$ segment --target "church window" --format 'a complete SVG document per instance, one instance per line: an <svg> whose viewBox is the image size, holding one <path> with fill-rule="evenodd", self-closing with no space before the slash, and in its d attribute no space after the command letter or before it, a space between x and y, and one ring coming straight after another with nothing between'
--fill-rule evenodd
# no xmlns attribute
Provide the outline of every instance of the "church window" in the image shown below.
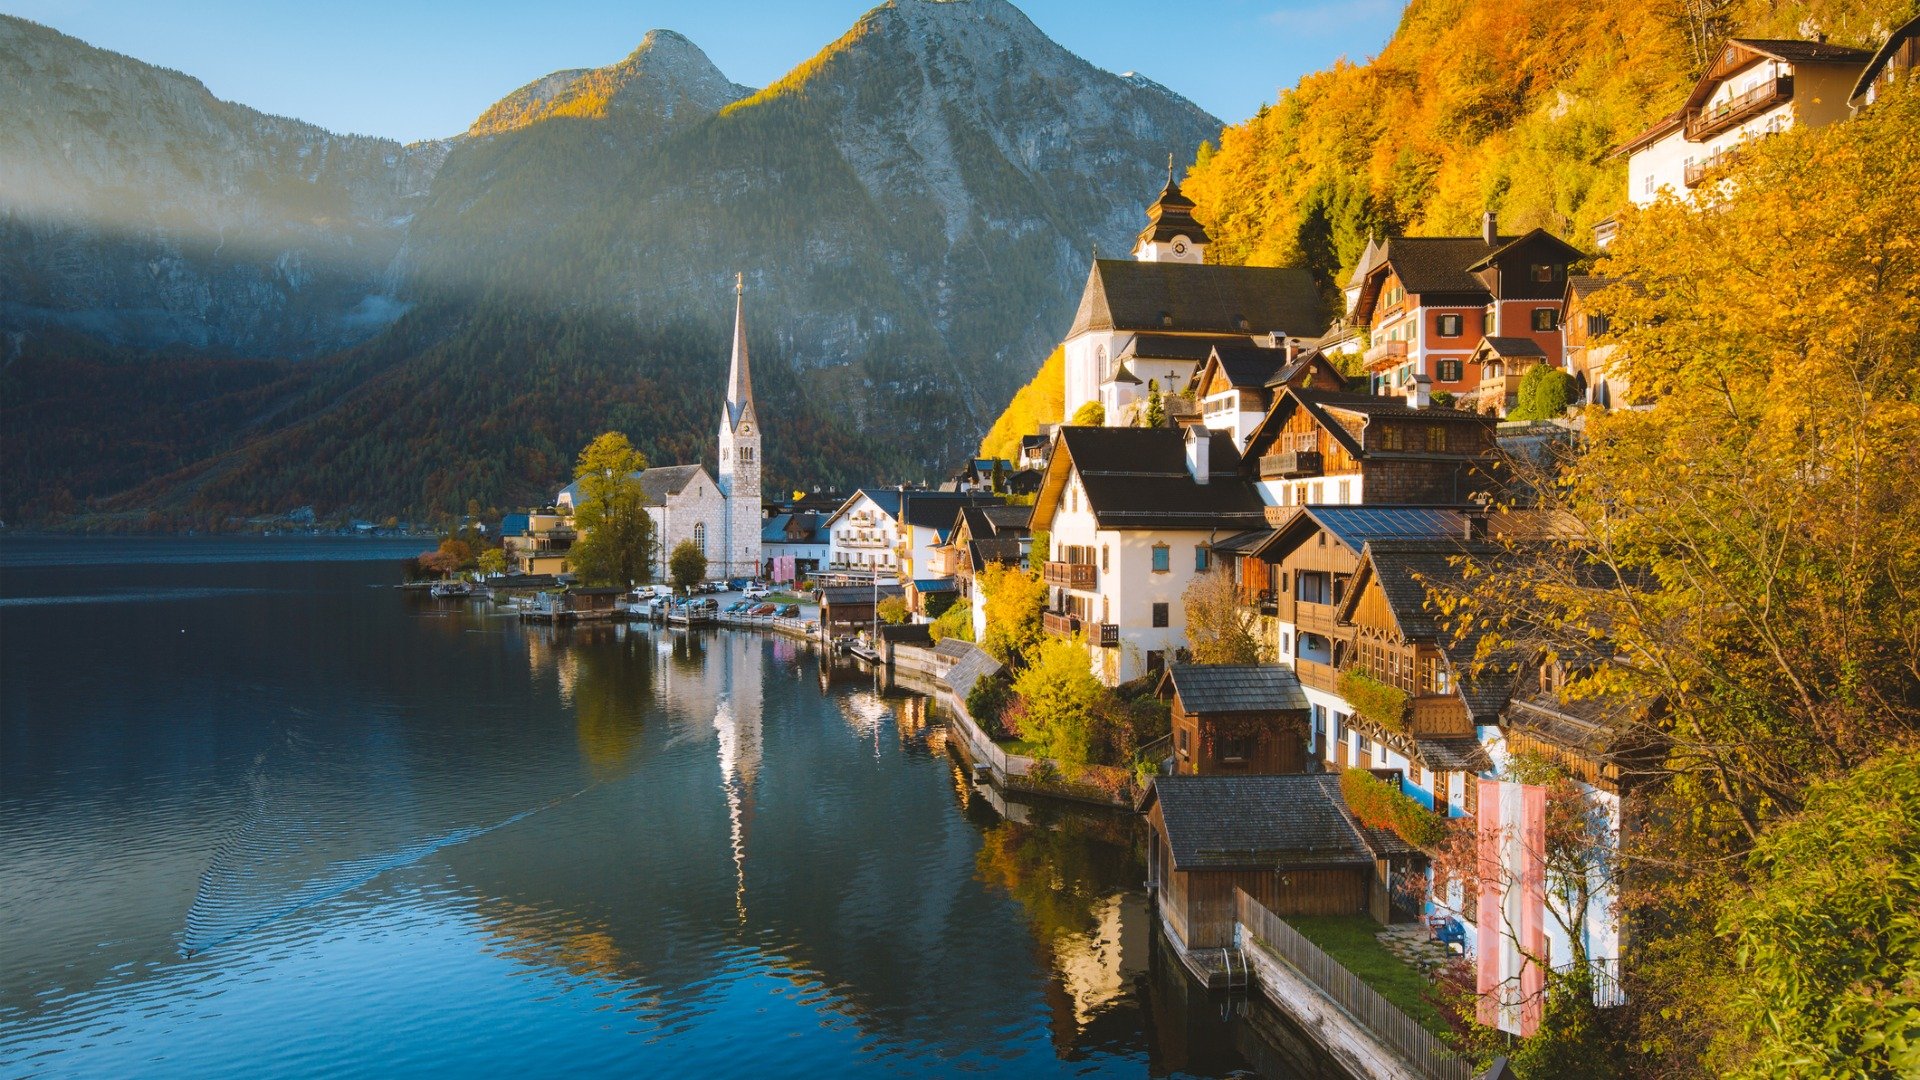
<svg viewBox="0 0 1920 1080"><path fill-rule="evenodd" d="M704 522L695 524L693 537L695 544L704 555L707 549L706 538L706 526Z"/></svg>

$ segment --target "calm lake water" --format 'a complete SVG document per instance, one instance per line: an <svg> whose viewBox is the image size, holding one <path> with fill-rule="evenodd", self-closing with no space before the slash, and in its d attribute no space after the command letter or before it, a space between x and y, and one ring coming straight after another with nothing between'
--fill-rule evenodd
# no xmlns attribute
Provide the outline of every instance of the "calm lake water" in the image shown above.
<svg viewBox="0 0 1920 1080"><path fill-rule="evenodd" d="M607 626L559 631L386 588L421 541L3 540L0 552L0 1076L391 1075L1143 1075L1318 1074L1267 1007L1195 993L1156 945L1143 893L1139 824L1126 815L990 804L949 757L938 711L783 638Z"/></svg>

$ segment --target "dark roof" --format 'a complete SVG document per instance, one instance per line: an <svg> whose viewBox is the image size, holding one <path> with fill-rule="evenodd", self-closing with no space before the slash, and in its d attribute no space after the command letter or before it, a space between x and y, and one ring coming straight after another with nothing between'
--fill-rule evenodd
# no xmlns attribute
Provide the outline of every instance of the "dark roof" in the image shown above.
<svg viewBox="0 0 1920 1080"><path fill-rule="evenodd" d="M1272 531L1264 529L1256 529L1233 534L1229 537L1210 543L1209 548L1214 552L1220 554L1248 554L1257 550L1273 536Z"/></svg>
<svg viewBox="0 0 1920 1080"><path fill-rule="evenodd" d="M1203 338L1161 333L1141 333L1134 336L1118 355L1115 360L1133 358L1201 362L1207 359L1217 339Z"/></svg>
<svg viewBox="0 0 1920 1080"><path fill-rule="evenodd" d="M763 543L783 544L825 544L830 541L825 527L826 515L812 512L776 514L764 523L762 531Z"/></svg>
<svg viewBox="0 0 1920 1080"><path fill-rule="evenodd" d="M1498 248L1502 248L1519 238L1511 236L1499 236L1495 245L1489 246L1480 235L1457 237L1393 237L1388 240L1382 262L1396 275L1407 292L1414 294L1455 293L1487 295L1486 285L1468 270Z"/></svg>
<svg viewBox="0 0 1920 1080"><path fill-rule="evenodd" d="M992 530L995 535L1010 533L1024 536L1027 532L1031 514L1031 506L1009 505L986 505L978 509L978 513L985 517L992 525Z"/></svg>
<svg viewBox="0 0 1920 1080"><path fill-rule="evenodd" d="M1458 738L1419 738L1414 740L1416 755L1423 765L1435 771L1457 771L1480 772L1491 768L1491 762L1485 751L1476 739L1462 737Z"/></svg>
<svg viewBox="0 0 1920 1080"><path fill-rule="evenodd" d="M1316 348L1297 353L1293 363L1286 365L1275 371L1264 385L1270 389L1292 384L1304 372L1311 367L1318 365L1324 366L1330 374L1344 384L1345 376L1341 374L1337 365L1320 349Z"/></svg>
<svg viewBox="0 0 1920 1080"><path fill-rule="evenodd" d="M1287 354L1284 349L1263 348L1250 345L1221 345L1212 350L1209 361L1215 363L1234 388L1264 388L1281 370L1296 366L1288 362Z"/></svg>
<svg viewBox="0 0 1920 1080"><path fill-rule="evenodd" d="M1168 667L1164 681L1170 685L1186 711L1192 713L1306 711L1310 707L1295 673L1291 668L1274 665L1207 665L1175 664Z"/></svg>
<svg viewBox="0 0 1920 1080"><path fill-rule="evenodd" d="M1316 335L1324 328L1323 302L1311 273L1305 269L1230 266L1098 259L1094 262L1068 337L1089 329L1149 330L1236 335L1277 331L1301 337Z"/></svg>
<svg viewBox="0 0 1920 1080"><path fill-rule="evenodd" d="M1741 46L1770 58L1789 63L1843 63L1866 62L1872 54L1862 49L1816 41L1788 39L1729 38L1725 44Z"/></svg>
<svg viewBox="0 0 1920 1080"><path fill-rule="evenodd" d="M1238 474L1239 456L1230 433L1214 431L1200 437L1210 438L1208 484L1196 483L1186 465L1185 432L1169 428L1066 427L1059 434L1073 469L1077 471L1096 520L1102 528L1246 529L1264 524L1264 505L1253 485ZM1050 468L1064 467L1057 459Z"/></svg>
<svg viewBox="0 0 1920 1080"><path fill-rule="evenodd" d="M1479 643L1486 630L1477 624L1457 637L1442 625L1427 601L1429 587L1460 581L1463 573L1462 556L1470 556L1481 562L1513 558L1515 553L1482 542L1403 540L1370 540L1363 550L1362 578L1369 575L1377 581L1397 626L1408 641L1432 643L1444 651L1456 676L1456 689L1477 723L1494 723L1511 695L1519 658L1505 655L1487 658L1481 671L1474 673ZM1341 616L1349 619L1366 582L1360 579L1350 593Z"/></svg>
<svg viewBox="0 0 1920 1080"><path fill-rule="evenodd" d="M972 569L976 574L983 572L989 563L1012 565L1020 563L1022 539L1017 538L998 539L974 539L969 545L968 553Z"/></svg>
<svg viewBox="0 0 1920 1080"><path fill-rule="evenodd" d="M1885 43L1874 53L1866 65L1849 96L1850 102L1862 96L1891 60L1893 56L1906 41L1920 35L1920 15L1916 15L1891 33Z"/></svg>
<svg viewBox="0 0 1920 1080"><path fill-rule="evenodd" d="M1153 205L1148 208L1149 225L1138 235L1142 242L1166 241L1182 235L1197 243L1210 243L1210 239L1204 229L1192 214L1196 204L1182 193L1177 183L1169 176L1168 182Z"/></svg>
<svg viewBox="0 0 1920 1080"><path fill-rule="evenodd" d="M953 578L949 576L940 578L914 579L913 583L916 592L922 594L934 594L955 592L957 587Z"/></svg>
<svg viewBox="0 0 1920 1080"><path fill-rule="evenodd" d="M1567 282L1568 292L1573 296L1584 298L1612 283L1616 279L1598 275L1569 275Z"/></svg>
<svg viewBox="0 0 1920 1080"><path fill-rule="evenodd" d="M935 644L934 651L939 655L949 660L956 661L965 657L973 647L971 643L955 637L946 637L941 639Z"/></svg>
<svg viewBox="0 0 1920 1080"><path fill-rule="evenodd" d="M1159 804L1175 871L1372 866L1375 852L1344 805L1336 774L1319 773L1259 776L1159 776L1154 779L1141 809Z"/></svg>
<svg viewBox="0 0 1920 1080"><path fill-rule="evenodd" d="M689 482L702 473L702 465L685 465L656 467L628 474L641 482L647 504L658 506L665 504L667 496L681 493ZM579 496L578 479L564 487L560 494L577 503Z"/></svg>
<svg viewBox="0 0 1920 1080"><path fill-rule="evenodd" d="M822 604L826 606L867 606L873 602L874 588L868 585L826 587L822 589ZM878 587L878 598L902 597L905 591L899 583L881 583Z"/></svg>
<svg viewBox="0 0 1920 1080"><path fill-rule="evenodd" d="M1324 529L1337 542L1358 556L1370 540L1465 538L1468 506L1377 505L1303 505L1256 550L1269 561L1278 561L1318 529Z"/></svg>
<svg viewBox="0 0 1920 1080"><path fill-rule="evenodd" d="M904 500L904 510L895 516L914 526L932 529L944 538L957 523L959 507L970 505L1003 505L997 497L988 493L970 492L936 492L909 490L901 494Z"/></svg>
<svg viewBox="0 0 1920 1080"><path fill-rule="evenodd" d="M1572 262L1584 257L1584 252L1544 229L1536 228L1527 233L1509 240L1490 250L1468 268L1472 272L1491 266L1494 261L1517 249L1532 243L1543 243L1549 247L1559 249L1555 253L1563 256Z"/></svg>
<svg viewBox="0 0 1920 1080"><path fill-rule="evenodd" d="M1050 443L1050 436L1043 434L1032 434L1022 436L1020 446L1023 451L1036 450L1044 450Z"/></svg>
<svg viewBox="0 0 1920 1080"><path fill-rule="evenodd" d="M1403 398L1320 390L1290 385L1280 391L1273 405L1249 437L1247 445L1249 460L1263 454L1297 408L1305 408L1352 456L1363 460L1378 457L1427 458L1473 458L1482 456L1470 451L1436 451L1418 450L1386 451L1365 449L1360 438L1331 414L1341 412L1368 418L1383 417L1415 418L1431 422L1484 425L1488 430L1497 427L1498 419L1490 415L1442 407L1414 408Z"/></svg>
<svg viewBox="0 0 1920 1080"><path fill-rule="evenodd" d="M1476 353L1483 349L1503 358L1531 358L1546 359L1546 354L1539 344L1529 338L1501 336L1490 336L1483 338L1476 348Z"/></svg>
<svg viewBox="0 0 1920 1080"><path fill-rule="evenodd" d="M933 643L929 627L925 624L904 623L895 625L882 625L879 629L879 636L883 640L899 644L919 645L931 647Z"/></svg>
<svg viewBox="0 0 1920 1080"><path fill-rule="evenodd" d="M995 677L1001 672L1003 666L989 654L970 643L959 643L966 648L942 678L963 703L979 679ZM947 654L948 643L955 639L948 638L941 641L938 647Z"/></svg>

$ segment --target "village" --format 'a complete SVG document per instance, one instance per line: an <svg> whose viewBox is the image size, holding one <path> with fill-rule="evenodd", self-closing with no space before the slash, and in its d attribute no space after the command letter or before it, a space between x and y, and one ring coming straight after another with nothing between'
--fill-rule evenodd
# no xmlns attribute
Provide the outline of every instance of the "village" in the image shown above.
<svg viewBox="0 0 1920 1080"><path fill-rule="evenodd" d="M1361 1076L1466 1076L1415 1001L1435 979L1471 993L1478 1023L1524 1038L1539 1029L1551 990L1571 987L1599 1010L1625 1006L1633 928L1622 918L1620 837L1635 821L1637 784L1662 749L1647 723L1661 700L1567 690L1610 656L1604 639L1579 656L1498 628L1484 586L1487 567L1565 567L1594 540L1538 497L1595 412L1647 408L1654 393L1625 379L1594 297L1638 286L1592 273L1614 239L1612 221L1585 238L1504 229L1491 212L1474 235L1373 237L1343 282L1337 319L1306 270L1219 264L1171 166L1128 258L1095 257L1067 332L1062 421L1025 434L1016 455L968 458L939 487L871 486L848 492L765 490L763 442L781 434L752 396L745 286L736 286L734 335L714 473L701 464L649 464L626 477L647 518L645 568L611 581L576 580L585 506L604 516L618 477L582 475L542 507L505 517L494 574L465 588L518 596L525 617L553 621L628 617L778 631L847 652L923 686L946 707L972 776L1003 791L1115 805L1144 817L1157 919L1193 979L1211 988L1261 987ZM1622 148L1633 204L1713 190L1745 145L1788 128L1847 123L1913 63L1917 29L1909 22L1878 54L1811 41L1732 39L1683 104ZM1295 930L1337 917L1372 925L1359 945ZM1399 972L1352 974L1379 955Z"/></svg>

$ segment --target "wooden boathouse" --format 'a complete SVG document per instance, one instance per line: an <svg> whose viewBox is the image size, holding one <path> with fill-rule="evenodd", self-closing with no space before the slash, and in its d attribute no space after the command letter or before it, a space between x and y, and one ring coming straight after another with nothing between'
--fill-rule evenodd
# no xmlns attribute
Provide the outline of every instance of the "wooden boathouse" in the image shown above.
<svg viewBox="0 0 1920 1080"><path fill-rule="evenodd" d="M1170 702L1172 745L1175 772L1182 775L1239 775L1301 773L1307 771L1310 706L1295 672L1279 665L1205 665L1173 664L1162 678L1158 694Z"/></svg>

